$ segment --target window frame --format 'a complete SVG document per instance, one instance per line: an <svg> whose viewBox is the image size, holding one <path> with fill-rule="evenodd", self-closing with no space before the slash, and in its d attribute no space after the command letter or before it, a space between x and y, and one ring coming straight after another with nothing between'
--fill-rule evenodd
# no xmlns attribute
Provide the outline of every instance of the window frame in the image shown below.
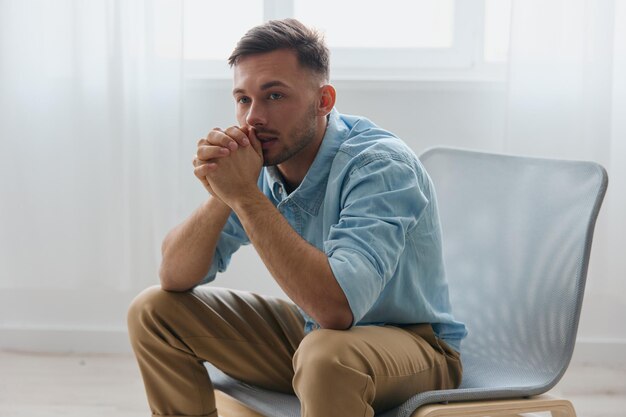
<svg viewBox="0 0 626 417"><path fill-rule="evenodd" d="M452 47L448 48L331 48L331 79L336 80L461 80L502 81L506 74L506 63L485 62L484 54L485 0L454 0L454 34ZM227 63L217 60L199 60L185 59L183 65L185 78L198 79L224 79L232 76ZM294 0L263 0L263 21L294 17Z"/></svg>

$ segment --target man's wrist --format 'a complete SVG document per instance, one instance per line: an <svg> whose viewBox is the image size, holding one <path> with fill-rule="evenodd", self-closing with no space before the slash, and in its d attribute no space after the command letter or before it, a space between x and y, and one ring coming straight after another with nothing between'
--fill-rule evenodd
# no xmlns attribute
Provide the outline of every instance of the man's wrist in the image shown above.
<svg viewBox="0 0 626 417"><path fill-rule="evenodd" d="M260 189L255 187L248 190L242 191L235 200L229 203L230 207L237 213L244 213L257 206L258 206L259 202L266 200L266 196L262 193Z"/></svg>
<svg viewBox="0 0 626 417"><path fill-rule="evenodd" d="M225 203L217 197L211 195L208 200L204 203L205 209L215 215L228 217L231 212L231 207Z"/></svg>

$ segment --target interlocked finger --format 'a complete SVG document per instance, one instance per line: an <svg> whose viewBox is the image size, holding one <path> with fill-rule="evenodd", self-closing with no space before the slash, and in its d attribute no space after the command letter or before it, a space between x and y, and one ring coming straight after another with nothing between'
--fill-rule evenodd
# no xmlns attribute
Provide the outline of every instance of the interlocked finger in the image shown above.
<svg viewBox="0 0 626 417"><path fill-rule="evenodd" d="M239 146L246 146L250 144L249 139L247 135L247 129L243 130L236 126L231 126L224 131L224 133L236 141Z"/></svg>
<svg viewBox="0 0 626 417"><path fill-rule="evenodd" d="M211 145L200 145L197 150L196 158L200 163L214 159L224 157L230 155L230 149L219 146Z"/></svg>
<svg viewBox="0 0 626 417"><path fill-rule="evenodd" d="M194 171L194 175L203 182L206 181L206 176L218 166L215 162L207 161L201 161L203 162L195 166Z"/></svg>
<svg viewBox="0 0 626 417"><path fill-rule="evenodd" d="M206 136L206 145L220 146L234 151L240 146L246 146L250 143L245 132L236 126L233 126L225 130L219 128L215 128ZM200 143L199 141L198 146L203 146L205 143Z"/></svg>

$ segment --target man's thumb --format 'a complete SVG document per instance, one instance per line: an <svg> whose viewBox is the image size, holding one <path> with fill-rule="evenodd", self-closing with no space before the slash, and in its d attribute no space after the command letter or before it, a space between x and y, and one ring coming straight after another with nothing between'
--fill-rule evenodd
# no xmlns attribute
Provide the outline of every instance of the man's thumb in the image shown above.
<svg viewBox="0 0 626 417"><path fill-rule="evenodd" d="M259 155L262 155L262 146L256 135L256 129L252 127L249 130L248 136L251 144L255 150Z"/></svg>

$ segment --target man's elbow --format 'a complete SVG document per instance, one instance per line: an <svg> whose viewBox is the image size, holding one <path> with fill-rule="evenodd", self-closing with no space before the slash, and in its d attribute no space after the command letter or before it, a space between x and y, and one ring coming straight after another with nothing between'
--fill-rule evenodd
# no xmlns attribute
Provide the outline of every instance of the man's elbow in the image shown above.
<svg viewBox="0 0 626 417"><path fill-rule="evenodd" d="M335 309L332 313L327 315L319 320L320 327L325 329L336 330L345 330L349 329L352 325L353 321L353 316L351 311L349 307L345 308Z"/></svg>
<svg viewBox="0 0 626 417"><path fill-rule="evenodd" d="M168 268L167 268L163 263L159 269L159 278L162 289L166 291L175 292L182 292L187 291L193 288L197 284L192 284L185 282L181 282L180 275L174 273Z"/></svg>

